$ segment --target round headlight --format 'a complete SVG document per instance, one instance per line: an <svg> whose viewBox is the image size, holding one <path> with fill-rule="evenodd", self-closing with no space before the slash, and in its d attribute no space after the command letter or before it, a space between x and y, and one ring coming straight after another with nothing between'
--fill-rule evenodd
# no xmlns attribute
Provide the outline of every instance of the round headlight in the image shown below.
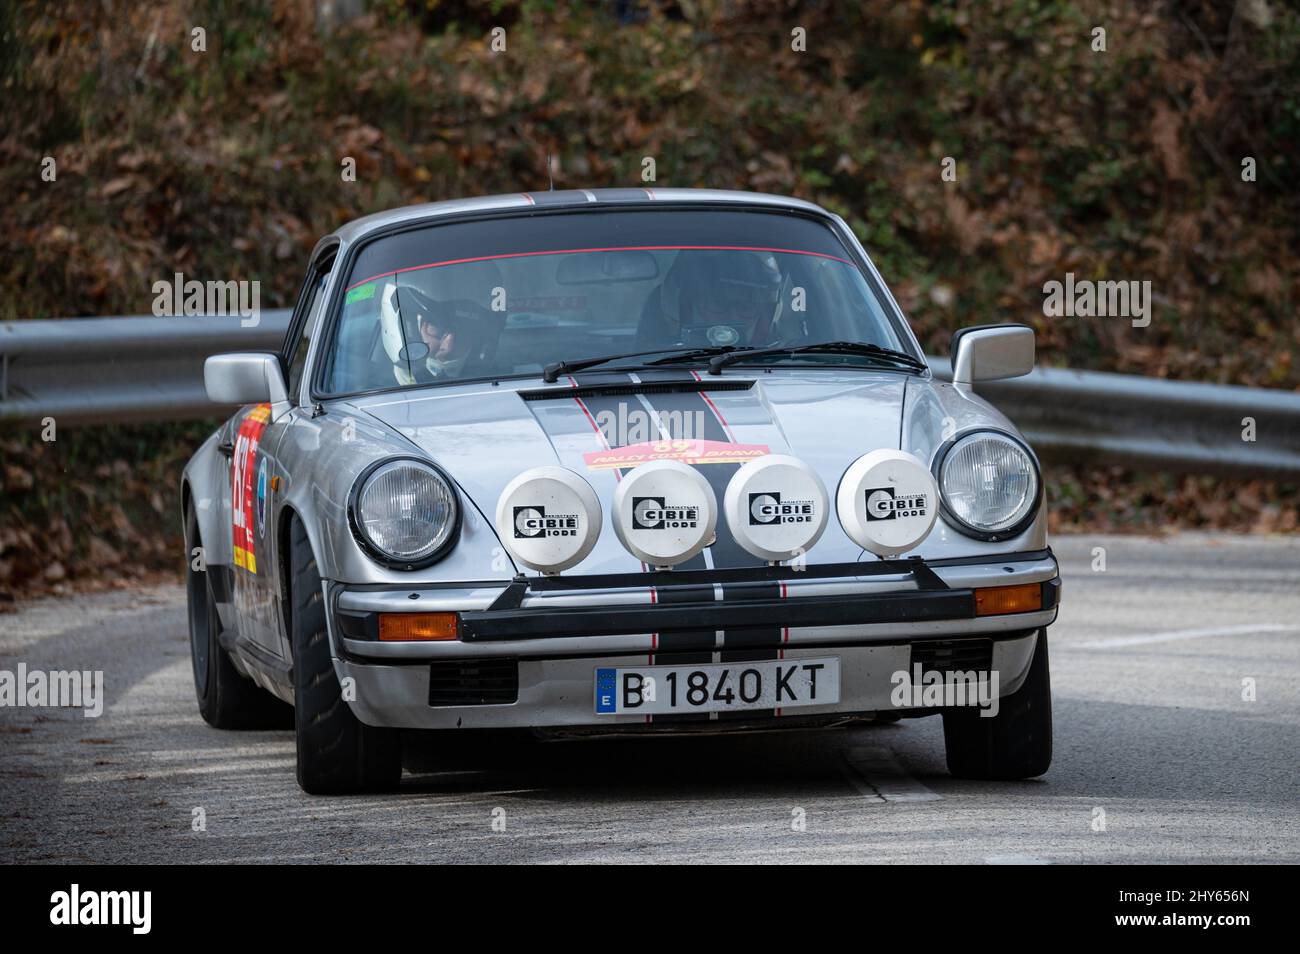
<svg viewBox="0 0 1300 954"><path fill-rule="evenodd" d="M449 548L458 529L460 515L456 494L448 479L432 465L411 459L394 459L375 465L361 476L354 491L352 511L353 525L364 543L384 562L412 569L430 564Z"/></svg>
<svg viewBox="0 0 1300 954"><path fill-rule="evenodd" d="M1039 479L1035 462L1025 447L1007 435L991 432L979 432L957 439L940 458L937 477L946 512L956 527L966 533L985 538L1005 538L1018 534L1033 515L1039 500Z"/></svg>

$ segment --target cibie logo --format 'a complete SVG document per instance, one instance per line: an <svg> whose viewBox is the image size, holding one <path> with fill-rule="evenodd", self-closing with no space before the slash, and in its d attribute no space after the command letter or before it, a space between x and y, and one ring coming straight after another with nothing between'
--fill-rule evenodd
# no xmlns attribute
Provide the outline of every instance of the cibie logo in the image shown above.
<svg viewBox="0 0 1300 954"><path fill-rule="evenodd" d="M579 517L575 514L548 515L544 507L518 506L513 508L514 536L518 538L570 537L577 536L579 525Z"/></svg>
<svg viewBox="0 0 1300 954"><path fill-rule="evenodd" d="M632 499L632 527L636 530L689 529L698 527L701 512L697 506L668 506L664 497L634 497Z"/></svg>
<svg viewBox="0 0 1300 954"><path fill-rule="evenodd" d="M866 489L866 513L868 521L891 520L900 517L926 517L929 513L928 498L926 494L909 494L896 497L894 487Z"/></svg>
<svg viewBox="0 0 1300 954"><path fill-rule="evenodd" d="M780 493L755 492L749 494L749 524L753 526L787 524L811 523L814 519L815 509L812 500L783 501Z"/></svg>

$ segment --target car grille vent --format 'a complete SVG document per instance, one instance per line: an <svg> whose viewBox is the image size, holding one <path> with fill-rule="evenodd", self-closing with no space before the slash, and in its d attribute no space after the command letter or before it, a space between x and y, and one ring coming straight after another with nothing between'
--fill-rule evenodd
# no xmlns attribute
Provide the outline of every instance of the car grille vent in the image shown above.
<svg viewBox="0 0 1300 954"><path fill-rule="evenodd" d="M923 672L937 671L943 673L958 671L989 671L992 667L993 643L991 639L960 639L917 642L912 645L911 662L913 667L920 663Z"/></svg>
<svg viewBox="0 0 1300 954"><path fill-rule="evenodd" d="M517 392L522 399L529 402L551 400L582 398L596 396L647 395L666 393L690 393L722 391L742 391L751 389L755 382L751 380L722 379L708 382L696 381L601 384L584 385L579 387L551 388Z"/></svg>
<svg viewBox="0 0 1300 954"><path fill-rule="evenodd" d="M429 698L429 706L459 706L505 704L516 703L518 696L518 661L513 659L439 662L431 664Z"/></svg>

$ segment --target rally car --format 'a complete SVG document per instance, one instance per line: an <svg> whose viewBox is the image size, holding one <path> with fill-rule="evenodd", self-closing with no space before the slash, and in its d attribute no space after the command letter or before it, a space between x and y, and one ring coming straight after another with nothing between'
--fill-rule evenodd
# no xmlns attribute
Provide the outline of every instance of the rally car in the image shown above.
<svg viewBox="0 0 1300 954"><path fill-rule="evenodd" d="M976 382L1025 374L1034 366L1033 330L1018 324L959 329L952 341L951 383L937 379L878 271L843 220L804 200L715 190L609 189L515 194L402 208L350 222L315 247L281 352L213 355L204 367L208 397L241 408L199 448L182 475L191 647L200 714L218 729L295 725L298 783L310 793L391 789L401 778L403 733L525 728L543 736L675 734L819 727L940 714L949 768L958 777L1023 778L1044 774L1052 756L1047 626L1056 618L1060 579L1048 542L1040 465L1016 427L972 390Z"/></svg>

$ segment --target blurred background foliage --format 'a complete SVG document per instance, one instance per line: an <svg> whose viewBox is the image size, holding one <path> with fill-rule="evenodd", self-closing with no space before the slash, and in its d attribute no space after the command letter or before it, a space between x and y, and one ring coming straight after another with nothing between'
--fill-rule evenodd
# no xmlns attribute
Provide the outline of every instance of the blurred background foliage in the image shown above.
<svg viewBox="0 0 1300 954"><path fill-rule="evenodd" d="M1009 319L1035 325L1042 363L1204 381L1300 388L1300 329L1300 9L1281 0L1167 0L1163 2L706 0L597 2L396 0L47 1L0 4L0 185L6 198L0 253L0 320L149 312L153 281L172 275L261 281L263 307L289 306L313 242L347 219L400 204L547 187L546 155L553 155L556 188L641 184L642 158L655 158L656 185L750 189L802 196L844 215L876 259L929 352L943 353L954 328ZM88 542L149 554L166 523L155 566L175 540L174 476L204 427L62 432L56 445L36 446L29 435L7 435L0 579L44 579L53 558L68 572L96 567ZM1125 473L1082 467L1051 474L1057 528L1189 526L1292 530L1297 521L1293 486ZM1135 330L1125 319L1044 318L1043 282L1075 278L1149 280L1155 293L1151 326ZM62 557L17 537L52 537L71 506L79 515ZM56 158L57 182L41 181L43 157ZM940 180L943 158L957 160L957 182ZM504 28L506 51L492 53L490 30ZM357 181L342 180L342 158L356 160ZM791 51L793 29L805 30L807 52ZM1093 51L1093 29L1105 27L1106 52ZM150 517L136 542L121 528ZM192 49L193 28L205 30L206 52ZM1245 158L1256 162L1256 182L1242 181ZM78 481L99 491L78 499Z"/></svg>

